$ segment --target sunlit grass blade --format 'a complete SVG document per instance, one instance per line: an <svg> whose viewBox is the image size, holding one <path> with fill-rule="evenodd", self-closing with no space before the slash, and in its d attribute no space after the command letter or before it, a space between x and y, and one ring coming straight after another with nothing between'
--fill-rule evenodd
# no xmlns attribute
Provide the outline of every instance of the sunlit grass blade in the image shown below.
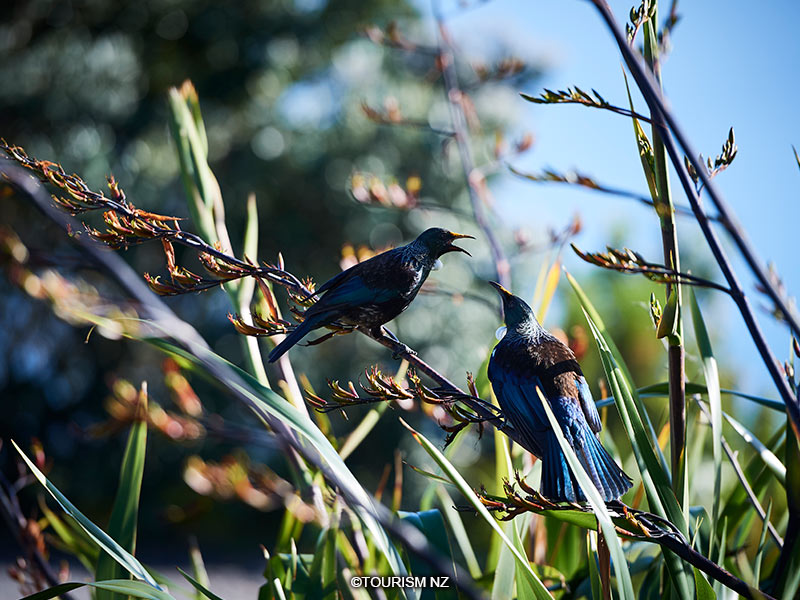
<svg viewBox="0 0 800 600"><path fill-rule="evenodd" d="M210 582L202 554L195 538L190 538L190 546L189 550L190 562L192 567L194 579L202 586L207 589L210 585ZM196 596L195 600L205 600L205 596L201 590L196 589Z"/></svg>
<svg viewBox="0 0 800 600"><path fill-rule="evenodd" d="M780 401L759 396L736 390L721 388L720 393L739 397L753 402L780 412L785 412L785 404ZM641 397L648 397L653 396L664 397L668 396L669 391L668 382L660 382L662 383L653 384L639 388L638 392ZM703 384L692 382L686 382L685 389L687 395L696 394L708 394L707 387ZM599 406L601 401L597 401Z"/></svg>
<svg viewBox="0 0 800 600"><path fill-rule="evenodd" d="M248 401L248 407L265 423L277 418L309 444L311 448L299 444L298 449L304 456L312 458L315 451L327 475L340 489L371 534L371 538L377 545L395 574L405 574L405 569L397 551L385 531L379 523L371 496L361 485L345 464L330 442L308 416L303 414L272 390L259 383L256 378L208 349L203 349L204 358L224 370L230 370L241 378L241 382L234 379L218 380L222 385L243 395ZM146 341L168 353L180 357L194 365L204 364L200 358L162 339L148 338Z"/></svg>
<svg viewBox="0 0 800 600"><path fill-rule="evenodd" d="M141 419L134 422L130 430L122 462L117 492L108 526L108 535L118 542L120 546L132 554L135 553L139 502L144 468L147 436L147 422ZM94 578L101 580L123 579L126 574L125 569L108 552L100 551ZM108 590L98 589L95 600L110 600L118 596ZM147 411L147 394L146 387L143 383L139 396L140 410Z"/></svg>
<svg viewBox="0 0 800 600"><path fill-rule="evenodd" d="M641 476L650 509L675 525L686 536L688 532L688 527L671 486L670 481L658 460L646 433L632 396L632 384L624 379L622 372L611 353L603 337L587 314L584 313L600 349L601 358L609 384L624 426L628 434ZM693 597L693 583L687 566L676 555L665 551L665 561L680 598L688 599Z"/></svg>
<svg viewBox="0 0 800 600"><path fill-rule="evenodd" d="M452 510L452 499L443 485L436 485L436 495L441 507L442 513L449 526L454 538L456 544L461 552L471 577L475 580L480 579L482 575L481 568L468 533L461 518L460 514L456 511Z"/></svg>
<svg viewBox="0 0 800 600"><path fill-rule="evenodd" d="M795 598L800 588L800 446L791 420L787 418L786 444L785 451L787 469L786 478L786 498L789 517L784 538L785 542L781 552L774 576L776 580L775 589L781 593L777 594L782 598Z"/></svg>
<svg viewBox="0 0 800 600"><path fill-rule="evenodd" d="M735 491L722 506L724 513L736 523L747 508L746 503L742 502L742 496L746 495L747 499L758 515L762 520L762 526L766 526L770 534L778 547L782 547L783 541L772 524L766 518L766 513L758 500L758 496L751 485L740 465L736 455L727 442L726 437L721 435L721 444L739 482L739 486L735 488ZM710 416L706 407L702 401L697 400L697 404L706 418L710 423ZM767 483L766 473L763 469L758 479ZM752 512L747 518L752 520Z"/></svg>
<svg viewBox="0 0 800 600"><path fill-rule="evenodd" d="M176 144L182 180L188 201L188 205L192 219L204 239L210 243L216 242L218 238L211 208L213 206L212 183L209 178L208 167L205 157L204 146L198 130L197 124L180 90L172 87L168 94L171 133Z"/></svg>
<svg viewBox="0 0 800 600"><path fill-rule="evenodd" d="M684 535L688 535L688 528L684 515L673 491L668 469L651 424L646 431L644 423L649 421L620 354L613 346L609 335L595 324L594 316L599 316L588 298L568 272L566 275L576 292L593 336L598 346L607 381L625 429L631 444L651 511L665 518L678 528ZM692 574L683 562L673 553L665 552L664 556L669 572L681 598L690 598L694 597Z"/></svg>
<svg viewBox="0 0 800 600"><path fill-rule="evenodd" d="M512 541L478 498L463 477L447 458L428 439L401 420L402 424L411 432L414 438L437 464L458 489L469 503L476 511L489 525L511 551L518 565L522 568L522 572L528 580L536 594L537 600L552 599L551 595L531 567L526 556L517 550Z"/></svg>
<svg viewBox="0 0 800 600"><path fill-rule="evenodd" d="M633 390L633 378L619 350L607 329L601 317L579 284L569 272L565 271L565 275L572 287L583 309L591 320L603 339L614 361L621 371L622 376L630 385L630 389ZM669 468L666 460L657 442L658 436L647 412L638 394L634 393L632 397L640 419L644 424L651 443L654 448L662 469L669 479Z"/></svg>
<svg viewBox="0 0 800 600"><path fill-rule="evenodd" d="M286 600L286 595L284 591L283 587L279 579L275 578L273 582L275 593L275 597L279 600Z"/></svg>
<svg viewBox="0 0 800 600"><path fill-rule="evenodd" d="M503 493L503 479L509 479L512 473L512 465L509 446L510 440L501 432L497 428L493 428L494 456L495 460L494 471L495 478L491 483L490 489L492 493L499 495ZM490 399L493 404L497 406L497 401L494 395L488 375L488 366L491 356L491 349L496 344L494 339L489 345L490 349L475 375L475 385L478 393L481 397ZM502 540L497 536L491 536L485 567L486 572L495 571L503 548Z"/></svg>
<svg viewBox="0 0 800 600"><path fill-rule="evenodd" d="M766 515L763 524L753 568L754 573L753 582L753 586L758 589L759 588L761 569L764 554L769 522L771 517L773 504L771 499L766 510Z"/></svg>
<svg viewBox="0 0 800 600"><path fill-rule="evenodd" d="M415 472L435 482L446 484L451 484L450 480L446 478L421 468L406 462L405 464Z"/></svg>
<svg viewBox="0 0 800 600"><path fill-rule="evenodd" d="M763 520L765 513L759 502L758 497L765 493L767 489L774 479L772 473L766 468L758 457L753 456L743 468L740 464L737 455L730 447L723 436L723 448L739 481L739 485L735 486L725 501L722 512L722 518L726 519L733 531L738 529L741 533L739 537L731 541L731 545L738 547L744 544L750 528L745 521L752 521L756 514ZM777 450L782 441L784 430L780 429L767 441L767 445ZM773 526L770 526L770 533L777 546L782 547L784 542ZM756 508L755 514L750 508Z"/></svg>
<svg viewBox="0 0 800 600"><path fill-rule="evenodd" d="M57 548L73 553L89 572L96 566L100 551L99 547L77 523L68 515L63 519L46 505L44 498L40 497L39 507L44 518L55 534L55 538L52 543Z"/></svg>
<svg viewBox="0 0 800 600"><path fill-rule="evenodd" d="M694 573L695 585L697 593L696 600L716 600L717 596L712 586L708 582L703 574L696 568L694 568Z"/></svg>
<svg viewBox="0 0 800 600"><path fill-rule="evenodd" d="M717 560L717 564L724 568L725 553L728 528L728 523L727 519L723 518L720 539L720 545ZM716 596L723 596L725 588L722 583L718 581L714 581L713 586L713 590Z"/></svg>
<svg viewBox="0 0 800 600"><path fill-rule="evenodd" d="M508 523L510 524L510 536L519 553L525 555L526 551L522 539L521 532L527 530L530 523L530 513L519 516ZM531 586L528 579L521 571L521 566L515 562L516 600L528 600L536 598L536 592Z"/></svg>
<svg viewBox="0 0 800 600"><path fill-rule="evenodd" d="M601 357L612 394L629 437L639 468L652 510L664 518L671 518L665 503L673 502L672 511L676 509L682 514L674 497L667 475L656 458L652 443L645 431L632 397L631 387L622 373L622 369L612 355L606 339L598 329L588 314L584 313L591 330L599 346ZM685 523L682 523L682 530L686 529ZM682 516L678 522L683 522Z"/></svg>
<svg viewBox="0 0 800 600"><path fill-rule="evenodd" d="M619 598L626 600L635 600L634 592L627 561L626 561L620 540L602 497L576 456L574 451L565 438L560 424L553 413L550 404L537 386L537 392L544 408L548 420L573 474L598 520L601 529L610 553L613 565Z"/></svg>
<svg viewBox="0 0 800 600"><path fill-rule="evenodd" d="M503 493L503 481L510 479L512 472L512 464L510 452L510 441L498 428L493 428L494 453L495 461L493 488L493 493L500 495ZM499 563L503 549L502 539L496 536L492 536L488 556L486 567L487 571L494 570L496 565L499 569ZM489 392L493 404L498 404L490 387Z"/></svg>
<svg viewBox="0 0 800 600"><path fill-rule="evenodd" d="M176 600L173 596L162 590L156 589L149 584L141 581L123 580L108 580L104 581L82 583L74 582L63 583L24 597L19 600L49 600L85 586L126 596L130 596L147 600Z"/></svg>
<svg viewBox="0 0 800 600"><path fill-rule="evenodd" d="M767 467L784 486L786 483L786 468L782 461L751 432L738 421L726 413L722 414L733 429L741 438L755 449L761 459Z"/></svg>
<svg viewBox="0 0 800 600"><path fill-rule="evenodd" d="M11 440L13 445L41 485L45 487L66 513L70 515L99 546L135 577L146 582L158 590L162 589L139 561L123 548L113 539L80 512L46 477L13 440Z"/></svg>
<svg viewBox="0 0 800 600"><path fill-rule="evenodd" d="M536 314L541 323L545 322L547 313L551 302L557 288L560 277L561 269L561 262L556 254L556 258L548 268L549 259L543 263L537 282L532 304L536 309Z"/></svg>
<svg viewBox="0 0 800 600"><path fill-rule="evenodd" d="M515 586L516 582L516 573L515 558L513 552L509 546L503 544L501 539L499 554L494 570L494 574L492 579L491 600L503 600L514 597ZM507 522L502 525L504 531L510 540L513 530L513 522Z"/></svg>
<svg viewBox="0 0 800 600"><path fill-rule="evenodd" d="M696 340L702 361L704 375L708 392L709 410L711 419L712 443L712 456L714 472L713 495L711 499L710 528L708 551L707 556L711 558L713 551L720 511L721 490L722 436L722 416L721 397L718 368L713 352L710 339L694 291L690 290L690 304L695 335Z"/></svg>
<svg viewBox="0 0 800 600"><path fill-rule="evenodd" d="M221 597L208 590L206 586L202 584L194 578L178 567L178 570L185 579L201 594L202 594L201 598L206 598L209 600L223 600Z"/></svg>
<svg viewBox="0 0 800 600"><path fill-rule="evenodd" d="M339 451L341 458L345 461L368 435L379 421L381 417L389 406L389 402L382 402L368 412L346 438Z"/></svg>

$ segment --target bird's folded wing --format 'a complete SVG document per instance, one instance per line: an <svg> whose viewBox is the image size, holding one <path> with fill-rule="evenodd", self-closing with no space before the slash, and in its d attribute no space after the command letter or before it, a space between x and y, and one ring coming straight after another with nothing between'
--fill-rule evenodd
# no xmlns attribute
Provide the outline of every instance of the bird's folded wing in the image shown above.
<svg viewBox="0 0 800 600"><path fill-rule="evenodd" d="M492 386L501 408L506 418L519 433L520 439L525 442L525 448L541 459L543 453L544 434L549 428L541 401L536 391L537 386L541 387L538 378L527 378L523 379L500 367L491 364L490 375Z"/></svg>
<svg viewBox="0 0 800 600"><path fill-rule="evenodd" d="M323 297L308 310L316 312L335 310L345 307L354 307L368 304L379 303L391 300L398 295L395 290L371 286L365 283L360 275L354 275L342 281L339 285L329 288Z"/></svg>
<svg viewBox="0 0 800 600"><path fill-rule="evenodd" d="M343 283L343 282L357 274L356 268L358 264L339 273L318 287L310 297L318 296L323 293Z"/></svg>
<svg viewBox="0 0 800 600"><path fill-rule="evenodd" d="M592 431L596 433L600 432L602 428L602 424L600 418L597 408L592 396L591 391L584 377L580 376L577 380L577 384L581 406L585 417Z"/></svg>

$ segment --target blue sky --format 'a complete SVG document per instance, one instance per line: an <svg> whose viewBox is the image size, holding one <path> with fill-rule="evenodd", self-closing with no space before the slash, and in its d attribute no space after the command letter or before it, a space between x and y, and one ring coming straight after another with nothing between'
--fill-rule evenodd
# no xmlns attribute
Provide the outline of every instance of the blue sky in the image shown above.
<svg viewBox="0 0 800 600"><path fill-rule="evenodd" d="M796 246L792 244L800 218L800 174L790 146L800 146L800 87L796 73L800 50L796 27L800 20L800 2L695 2L679 4L682 19L673 33L673 50L664 66L664 86L674 112L696 151L713 157L719 152L730 126L734 126L739 153L732 167L717 178L717 185L744 225L763 259L775 262L790 292L800 290L800 270L795 266ZM521 54L543 58L549 68L539 86L560 89L573 85L597 89L607 100L625 106L626 99L618 49L590 2L564 0L557 2L494 0L451 19L450 25L460 45L467 50L492 37L502 37ZM575 168L607 184L642 192L646 190L630 124L624 117L576 106L542 106L519 102L521 125L534 131L537 140L534 150L514 164L534 172L550 166L562 172ZM660 256L660 238L652 212L631 202L553 185L533 185L506 176L493 187L500 214L509 222L522 223L534 230L564 223L578 210L586 226L578 242L584 249L602 249L613 229L626 231L625 243L655 260ZM745 364L752 363L744 378L751 391L772 391L771 384L732 303L722 300L724 332L716 332L718 342ZM694 222L682 218L677 225L682 244L707 263L712 259ZM780 361L786 358L790 339L786 330L761 311L758 316ZM750 292L752 279L723 232L721 236ZM612 2L612 8L623 24L632 2ZM675 181L675 200L686 203ZM577 258L568 256L568 267L575 269ZM761 299L753 292L752 299L758 305ZM536 94L541 87L524 90ZM641 111L645 103L635 99Z"/></svg>

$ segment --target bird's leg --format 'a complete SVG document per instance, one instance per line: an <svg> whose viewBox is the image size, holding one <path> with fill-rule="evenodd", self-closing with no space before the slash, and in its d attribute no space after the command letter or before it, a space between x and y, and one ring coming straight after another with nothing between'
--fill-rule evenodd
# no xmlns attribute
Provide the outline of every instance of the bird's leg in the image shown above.
<svg viewBox="0 0 800 600"><path fill-rule="evenodd" d="M370 330L370 335L379 340L381 339L390 341L394 345L393 358L396 360L400 358L401 354L416 355L416 352L411 348L402 342L389 330L382 326L378 326Z"/></svg>

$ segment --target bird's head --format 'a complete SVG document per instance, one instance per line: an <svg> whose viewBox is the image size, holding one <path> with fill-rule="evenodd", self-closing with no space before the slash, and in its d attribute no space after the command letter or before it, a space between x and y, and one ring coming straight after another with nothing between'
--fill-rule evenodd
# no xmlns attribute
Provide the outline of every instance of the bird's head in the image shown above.
<svg viewBox="0 0 800 600"><path fill-rule="evenodd" d="M519 297L513 294L497 282L489 282L498 292L502 299L506 328L511 331L517 330L524 331L531 329L536 329L540 327L530 306L523 300Z"/></svg>
<svg viewBox="0 0 800 600"><path fill-rule="evenodd" d="M453 244L455 240L463 238L474 239L474 237L469 235L456 233L440 228L430 228L419 235L415 242L423 247L428 254L437 259L444 254L449 252L456 251L464 253L471 257L469 252Z"/></svg>

